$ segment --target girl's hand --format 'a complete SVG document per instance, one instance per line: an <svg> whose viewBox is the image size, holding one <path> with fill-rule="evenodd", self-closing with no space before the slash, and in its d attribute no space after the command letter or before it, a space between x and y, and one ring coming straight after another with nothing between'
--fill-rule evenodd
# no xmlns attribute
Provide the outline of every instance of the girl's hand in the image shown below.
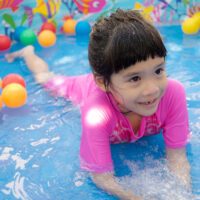
<svg viewBox="0 0 200 200"><path fill-rule="evenodd" d="M190 165L187 158L186 153L186 152L185 148L175 149L168 149L168 148L166 149L167 155L167 159L169 163L171 171L185 184L188 189L190 189L192 188L191 185L190 166Z"/></svg>
<svg viewBox="0 0 200 200"><path fill-rule="evenodd" d="M117 197L121 200L144 200L142 197L138 196L135 195L131 190L124 188L119 184L118 185L119 180L116 176L115 178L112 173L90 173L90 176L93 181L98 187L102 189L108 193Z"/></svg>
<svg viewBox="0 0 200 200"><path fill-rule="evenodd" d="M136 196L131 190L127 189L126 192L127 196L127 200L145 200L140 196Z"/></svg>

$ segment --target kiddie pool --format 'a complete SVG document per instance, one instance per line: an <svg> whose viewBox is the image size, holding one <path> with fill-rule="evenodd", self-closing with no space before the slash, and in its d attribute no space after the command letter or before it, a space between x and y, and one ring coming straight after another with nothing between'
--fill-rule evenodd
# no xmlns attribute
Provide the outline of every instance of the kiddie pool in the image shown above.
<svg viewBox="0 0 200 200"><path fill-rule="evenodd" d="M88 173L79 169L79 147L81 136L80 112L78 108L73 106L71 102L60 98L56 98L47 93L41 86L35 83L32 74L27 70L24 60L17 59L9 65L4 58L5 52L0 52L0 77L2 78L11 73L17 73L23 76L27 84L28 99L25 105L19 108L15 109L8 108L4 106L0 111L0 200L12 200L16 199L29 200L96 200L100 199L107 200L111 200L115 198L105 193L94 185L89 177ZM200 76L199 72L200 54L200 34L192 35L184 35L181 30L180 26L170 26L166 27L158 27L164 39L168 52L166 68L168 76L176 79L183 83L186 89L189 114L190 128L193 133L191 140L187 147L188 156L191 166L191 172L193 191L189 192L169 173L167 168L164 164L165 160L164 145L162 134L143 138L134 144L126 144L112 145L112 154L115 166L116 175L122 177L121 184L132 189L135 193L144 195L145 199L154 197L160 200L175 200L200 199L200 87ZM88 61L87 54L88 38L84 38L68 37L63 35L59 35L55 46L48 48L43 48L36 44L35 49L36 53L45 59L55 73L65 74L71 76L88 73L91 72ZM14 44L9 52L19 49L23 46L19 44Z"/></svg>

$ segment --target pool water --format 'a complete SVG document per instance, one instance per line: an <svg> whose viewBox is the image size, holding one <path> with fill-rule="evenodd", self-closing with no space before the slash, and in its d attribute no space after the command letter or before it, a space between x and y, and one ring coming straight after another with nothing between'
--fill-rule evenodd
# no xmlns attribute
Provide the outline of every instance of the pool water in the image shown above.
<svg viewBox="0 0 200 200"><path fill-rule="evenodd" d="M0 199L5 200L21 199L26 200L60 200L79 199L84 200L105 199L114 200L115 198L105 193L94 185L89 177L88 173L79 169L79 149L81 134L80 112L78 108L72 105L70 101L52 96L45 92L41 86L35 83L32 74L27 70L24 60L18 59L12 63L8 64L4 58L5 52L0 52L0 77L2 78L11 73L17 73L23 76L27 85L28 98L26 104L20 108L14 109L8 108L4 106L0 111ZM121 177L121 184L132 189L135 193L144 195L145 199L152 198L156 198L162 200L168 200L200 199L200 91L200 76L199 72L200 54L200 34L193 35L189 36L182 33L180 26L169 26L167 27L159 27L168 51L168 55L166 59L166 68L168 76L182 82L186 89L189 114L190 128L193 133L193 137L187 147L188 158L191 165L191 170L192 184L193 188L192 192L186 190L169 172L165 164L164 142L161 134L154 136L143 138L134 144L126 144L112 145L112 154L115 166L116 175ZM88 38L83 38L67 37L63 35L59 35L55 46L48 48L43 48L36 44L34 45L36 53L46 61L55 73L71 76L83 74L91 72L88 61L87 54ZM9 52L22 48L21 44L14 44Z"/></svg>

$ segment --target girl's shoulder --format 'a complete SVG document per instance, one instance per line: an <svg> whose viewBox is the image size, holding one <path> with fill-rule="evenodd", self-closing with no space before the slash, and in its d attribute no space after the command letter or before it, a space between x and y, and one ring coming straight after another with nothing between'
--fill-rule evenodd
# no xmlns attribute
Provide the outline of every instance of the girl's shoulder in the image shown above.
<svg viewBox="0 0 200 200"><path fill-rule="evenodd" d="M167 90L176 91L182 89L180 90L184 90L184 87L182 83L177 80L169 78L168 79L168 83Z"/></svg>
<svg viewBox="0 0 200 200"><path fill-rule="evenodd" d="M95 127L102 128L106 126L108 126L110 127L114 125L117 119L115 110L109 98L106 93L97 87L95 88L93 88L92 92L88 96L84 103L81 107L81 111L82 125L86 124L85 125L89 128L90 127L96 128Z"/></svg>
<svg viewBox="0 0 200 200"><path fill-rule="evenodd" d="M184 86L179 81L172 79L168 79L168 83L165 94L163 96L160 102L159 106L158 111L162 117L160 118L164 118L174 113L178 113L186 109L185 104L186 106L186 95Z"/></svg>
<svg viewBox="0 0 200 200"><path fill-rule="evenodd" d="M176 80L168 78L168 83L165 94L164 94L163 98L168 100L172 100L170 101L175 100L173 101L178 100L179 102L180 98L185 98L185 89L183 85L183 84Z"/></svg>

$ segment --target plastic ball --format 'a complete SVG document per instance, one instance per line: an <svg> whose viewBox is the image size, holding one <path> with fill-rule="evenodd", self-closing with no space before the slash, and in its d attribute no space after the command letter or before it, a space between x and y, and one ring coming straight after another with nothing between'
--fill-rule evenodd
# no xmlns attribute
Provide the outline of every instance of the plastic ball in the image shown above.
<svg viewBox="0 0 200 200"><path fill-rule="evenodd" d="M46 47L48 47L54 45L56 41L56 36L52 31L48 30L45 30L41 32L38 37L38 40L41 46Z"/></svg>
<svg viewBox="0 0 200 200"><path fill-rule="evenodd" d="M11 41L9 37L5 35L0 35L0 51L6 50L10 48L11 46Z"/></svg>
<svg viewBox="0 0 200 200"><path fill-rule="evenodd" d="M2 86L2 81L0 77L0 89Z"/></svg>
<svg viewBox="0 0 200 200"><path fill-rule="evenodd" d="M198 12L196 13L191 17L195 19L199 26L200 29L200 12Z"/></svg>
<svg viewBox="0 0 200 200"><path fill-rule="evenodd" d="M75 27L77 23L74 19L69 19L65 21L63 27L63 31L68 34L74 34L75 32Z"/></svg>
<svg viewBox="0 0 200 200"><path fill-rule="evenodd" d="M30 29L26 29L28 30L23 31L20 36L20 40L22 44L23 43L25 45L29 45L35 43L37 39L36 33L32 30Z"/></svg>
<svg viewBox="0 0 200 200"><path fill-rule="evenodd" d="M89 35L91 31L91 27L89 23L86 21L80 21L76 24L75 31L77 36L84 36Z"/></svg>
<svg viewBox="0 0 200 200"><path fill-rule="evenodd" d="M93 0L82 0L83 3L88 3L92 1Z"/></svg>
<svg viewBox="0 0 200 200"><path fill-rule="evenodd" d="M6 106L14 108L19 107L25 104L27 98L27 94L26 89L21 85L16 83L12 83L8 85L3 89L2 94L3 102L4 102Z"/></svg>
<svg viewBox="0 0 200 200"><path fill-rule="evenodd" d="M27 30L27 28L22 26L20 26L16 28L14 34L14 38L16 41L20 41L20 35L21 35L23 31Z"/></svg>
<svg viewBox="0 0 200 200"><path fill-rule="evenodd" d="M56 26L52 23L48 22L45 22L42 26L40 30L41 32L45 30L49 30L55 33L56 33Z"/></svg>
<svg viewBox="0 0 200 200"><path fill-rule="evenodd" d="M0 98L0 110L2 108L3 102L1 95Z"/></svg>
<svg viewBox="0 0 200 200"><path fill-rule="evenodd" d="M184 33L189 34L194 34L198 32L199 28L199 23L198 25L197 20L192 17L187 19L182 23L182 29Z"/></svg>
<svg viewBox="0 0 200 200"><path fill-rule="evenodd" d="M21 85L25 88L26 86L26 84L22 76L21 76L17 74L10 74L5 77L4 78L2 82L2 88L5 88L8 84L13 83L17 83Z"/></svg>

